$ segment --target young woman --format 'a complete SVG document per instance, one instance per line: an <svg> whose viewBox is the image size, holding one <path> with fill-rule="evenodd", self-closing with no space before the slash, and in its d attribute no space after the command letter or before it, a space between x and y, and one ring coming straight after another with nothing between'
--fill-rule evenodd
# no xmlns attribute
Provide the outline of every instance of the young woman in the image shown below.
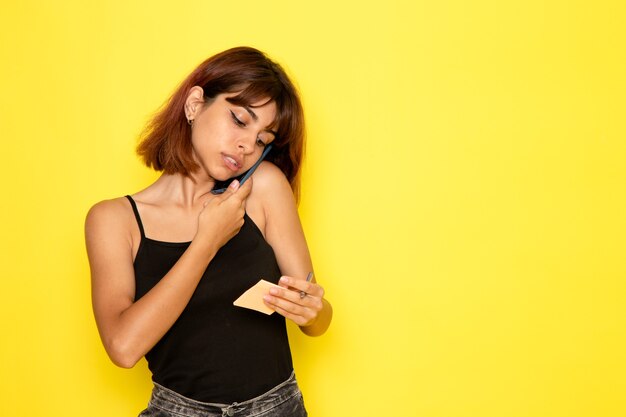
<svg viewBox="0 0 626 417"><path fill-rule="evenodd" d="M148 125L137 150L147 165L163 173L156 182L134 195L100 202L91 209L86 220L86 242L91 267L93 308L103 344L112 361L122 367L132 367L144 355L153 374L154 387L149 406L140 416L306 416L302 396L295 380L284 318L294 321L306 335L317 336L327 331L333 311L316 280L307 281L312 265L296 209L304 141L303 112L296 89L281 68L256 49L245 47L230 49L208 59L192 72ZM232 305L234 300L261 279L280 285L263 296L263 302L275 312L270 315ZM210 192L222 182L245 173L260 157L269 144L273 147L251 178L242 184L234 179L223 194L214 195Z"/></svg>

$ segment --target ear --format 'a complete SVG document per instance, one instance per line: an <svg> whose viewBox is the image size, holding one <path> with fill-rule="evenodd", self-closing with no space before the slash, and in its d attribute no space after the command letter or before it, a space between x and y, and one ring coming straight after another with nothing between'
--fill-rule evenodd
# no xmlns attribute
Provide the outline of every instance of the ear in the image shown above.
<svg viewBox="0 0 626 417"><path fill-rule="evenodd" d="M194 120L199 113L204 103L204 93L202 88L198 86L195 86L190 89L187 98L185 102L185 114L188 120Z"/></svg>

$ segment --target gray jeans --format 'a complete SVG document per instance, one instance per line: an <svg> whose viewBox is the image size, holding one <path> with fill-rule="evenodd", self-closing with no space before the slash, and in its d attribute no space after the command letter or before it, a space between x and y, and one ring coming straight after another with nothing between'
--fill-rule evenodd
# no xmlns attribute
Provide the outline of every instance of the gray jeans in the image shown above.
<svg viewBox="0 0 626 417"><path fill-rule="evenodd" d="M225 416L244 417L304 417L308 415L304 406L302 394L296 382L293 372L289 379L275 387L271 390L255 398L240 403L224 404L199 402L188 398L155 383L147 410L142 411L139 417L219 417Z"/></svg>

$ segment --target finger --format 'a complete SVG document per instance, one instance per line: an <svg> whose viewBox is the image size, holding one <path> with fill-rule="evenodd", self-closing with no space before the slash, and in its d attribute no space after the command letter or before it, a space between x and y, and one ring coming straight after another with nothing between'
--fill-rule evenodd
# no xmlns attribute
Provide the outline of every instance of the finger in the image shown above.
<svg viewBox="0 0 626 417"><path fill-rule="evenodd" d="M316 317L316 313L310 309L280 298L273 297L268 295L263 298L266 305L285 317L292 320L299 325L303 325L311 321Z"/></svg>
<svg viewBox="0 0 626 417"><path fill-rule="evenodd" d="M323 304L321 297L313 296L306 296L302 297L300 291L295 291L290 289L276 288L271 288L267 296L266 300L273 303L277 304L279 299L284 300L296 305L310 309L314 311L321 311Z"/></svg>
<svg viewBox="0 0 626 417"><path fill-rule="evenodd" d="M303 279L296 279L292 277L286 276L280 277L279 285L283 284L288 286L299 292L301 291L306 294L316 296L322 298L324 295L324 290L321 286L316 283L311 282Z"/></svg>
<svg viewBox="0 0 626 417"><path fill-rule="evenodd" d="M203 208L206 208L209 204L215 200L217 202L219 201L219 197L222 195L212 195L209 193L207 193L207 194L203 196L204 200L202 204L203 204Z"/></svg>
<svg viewBox="0 0 626 417"><path fill-rule="evenodd" d="M212 194L212 192L207 193L206 196L207 197L203 204L205 207L213 201L219 205L220 204L227 200L230 196L236 192L240 185L237 180L232 180L228 186L225 191L218 194Z"/></svg>
<svg viewBox="0 0 626 417"><path fill-rule="evenodd" d="M223 201L231 200L232 199L236 201L243 202L246 200L250 193L252 188L252 183L251 178L243 184L240 184L238 180L233 180L225 192L221 196Z"/></svg>
<svg viewBox="0 0 626 417"><path fill-rule="evenodd" d="M282 278L284 277L281 277L277 283L277 285L283 288L284 288L288 289L289 287L288 280L283 280Z"/></svg>
<svg viewBox="0 0 626 417"><path fill-rule="evenodd" d="M269 292L269 296L276 298L281 298L296 304L303 305L307 304L308 300L304 300L300 297L300 293L301 292L286 288L270 288Z"/></svg>
<svg viewBox="0 0 626 417"><path fill-rule="evenodd" d="M235 179L236 180L231 181L231 182L227 188L226 192L222 194L230 195L237 191L239 189L240 185L239 181Z"/></svg>
<svg viewBox="0 0 626 417"><path fill-rule="evenodd" d="M269 306L272 308L279 314L295 323L299 326L304 326L308 325L314 321L315 316L307 317L292 313L280 307L276 306Z"/></svg>
<svg viewBox="0 0 626 417"><path fill-rule="evenodd" d="M241 183L237 180L235 179L230 182L230 183L226 189L223 193L217 195L216 197L221 199L222 201L227 200L231 196L236 193L236 192L240 187Z"/></svg>
<svg viewBox="0 0 626 417"><path fill-rule="evenodd" d="M294 314L301 315L305 313L306 306L303 306L283 297L267 294L262 298L266 303L274 307L279 307Z"/></svg>
<svg viewBox="0 0 626 417"><path fill-rule="evenodd" d="M242 184L239 185L237 191L236 189L236 194L241 200L245 200L248 197L252 190L253 181L252 178L250 178Z"/></svg>

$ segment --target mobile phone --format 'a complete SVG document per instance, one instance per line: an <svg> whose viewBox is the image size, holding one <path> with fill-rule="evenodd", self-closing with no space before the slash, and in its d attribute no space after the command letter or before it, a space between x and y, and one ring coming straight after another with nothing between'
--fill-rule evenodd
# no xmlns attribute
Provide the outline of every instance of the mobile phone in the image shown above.
<svg viewBox="0 0 626 417"><path fill-rule="evenodd" d="M251 175L261 163L268 154L272 148L272 144L268 144L265 148L261 156L250 169L243 174L237 177L224 181L220 181L216 182L214 189L210 192L213 194L221 194L225 192L231 182L236 179L239 180L241 186Z"/></svg>

